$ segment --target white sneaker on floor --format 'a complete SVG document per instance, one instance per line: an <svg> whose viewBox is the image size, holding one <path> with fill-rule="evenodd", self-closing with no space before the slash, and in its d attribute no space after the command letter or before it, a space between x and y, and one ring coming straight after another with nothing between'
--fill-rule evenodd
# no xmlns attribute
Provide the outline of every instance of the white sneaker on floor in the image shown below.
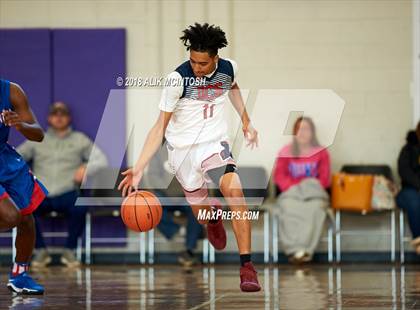
<svg viewBox="0 0 420 310"><path fill-rule="evenodd" d="M69 249L65 249L60 259L61 263L67 266L68 267L77 267L81 264L79 260L77 260L76 256L75 256L73 251Z"/></svg>
<svg viewBox="0 0 420 310"><path fill-rule="evenodd" d="M49 264L51 263L52 259L46 249L37 249L34 257L31 262L31 266L35 268L41 268L45 267Z"/></svg>
<svg viewBox="0 0 420 310"><path fill-rule="evenodd" d="M312 257L312 256L307 253L303 250L299 250L290 256L289 257L289 262L293 264L300 264L311 261Z"/></svg>

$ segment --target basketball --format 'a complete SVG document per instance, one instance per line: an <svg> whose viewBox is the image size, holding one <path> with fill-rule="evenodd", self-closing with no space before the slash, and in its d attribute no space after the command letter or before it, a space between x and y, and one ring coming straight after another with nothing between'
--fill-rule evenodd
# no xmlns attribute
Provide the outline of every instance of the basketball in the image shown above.
<svg viewBox="0 0 420 310"><path fill-rule="evenodd" d="M125 225L130 229L137 232L144 232L148 231L152 229L158 225L161 219L162 215L162 208L159 200L153 193L146 191L136 191L133 192L125 198L121 206L121 217Z"/></svg>

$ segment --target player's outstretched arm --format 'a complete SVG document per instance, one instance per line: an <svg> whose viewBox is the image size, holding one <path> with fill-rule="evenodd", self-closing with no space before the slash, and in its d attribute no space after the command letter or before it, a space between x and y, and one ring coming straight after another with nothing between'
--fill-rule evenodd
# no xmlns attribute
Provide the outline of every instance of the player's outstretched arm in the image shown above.
<svg viewBox="0 0 420 310"><path fill-rule="evenodd" d="M167 112L161 111L159 116L156 122L149 132L144 143L143 148L137 161L133 168L128 169L121 174L125 176L117 188L122 191L122 195L123 197L135 190L140 182L145 168L154 155L160 147L162 143L166 129L171 118L173 112Z"/></svg>
<svg viewBox="0 0 420 310"><path fill-rule="evenodd" d="M248 114L242 97L240 91L240 89L237 83L235 83L229 92L229 97L235 109L239 115L241 119L242 123L242 129L245 137L247 141L247 146L250 146L251 148L258 147L258 133L256 129L252 125Z"/></svg>
<svg viewBox="0 0 420 310"><path fill-rule="evenodd" d="M44 137L44 133L30 107L26 96L24 92L18 84L12 83L10 85L10 100L13 110L5 110L1 111L1 112L5 125L14 127L28 139L34 141L42 141Z"/></svg>

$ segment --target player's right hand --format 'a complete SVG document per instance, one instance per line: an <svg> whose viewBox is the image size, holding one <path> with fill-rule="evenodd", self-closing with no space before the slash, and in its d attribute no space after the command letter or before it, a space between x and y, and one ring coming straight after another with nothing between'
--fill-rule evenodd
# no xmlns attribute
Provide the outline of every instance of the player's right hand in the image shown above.
<svg viewBox="0 0 420 310"><path fill-rule="evenodd" d="M122 197L124 197L134 191L138 189L139 184L142 177L143 173L142 171L136 172L135 173L133 168L130 168L125 171L121 173L121 174L125 176L118 186L118 190L122 190Z"/></svg>

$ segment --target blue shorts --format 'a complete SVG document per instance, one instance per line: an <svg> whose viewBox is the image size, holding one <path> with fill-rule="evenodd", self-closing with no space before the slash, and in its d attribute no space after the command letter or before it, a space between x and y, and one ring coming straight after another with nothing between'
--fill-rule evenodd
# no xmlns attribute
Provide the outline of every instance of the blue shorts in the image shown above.
<svg viewBox="0 0 420 310"><path fill-rule="evenodd" d="M43 184L39 181L36 178L29 169L26 165L17 171L14 177L6 181L0 181L0 199L11 198L20 211L22 215L27 215L34 212L48 194L48 192Z"/></svg>

